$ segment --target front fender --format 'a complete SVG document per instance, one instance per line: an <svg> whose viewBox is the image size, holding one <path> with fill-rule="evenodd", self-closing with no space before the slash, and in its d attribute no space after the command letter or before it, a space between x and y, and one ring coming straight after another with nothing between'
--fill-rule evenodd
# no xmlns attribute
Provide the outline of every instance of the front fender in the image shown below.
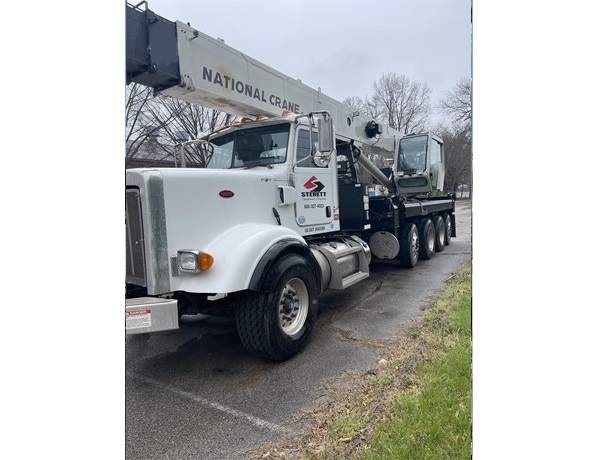
<svg viewBox="0 0 597 460"><path fill-rule="evenodd" d="M287 239L282 239L273 244L261 257L257 266L254 271L249 285L249 289L255 291L260 291L262 284L265 275L272 265L283 253L292 252L302 255L306 259L308 264L312 267L318 288L321 284L317 261L313 256L308 246L295 240Z"/></svg>
<svg viewBox="0 0 597 460"><path fill-rule="evenodd" d="M202 248L196 248L211 254L214 258L214 262L210 270L192 275L181 275L172 278L172 284L175 290L190 292L215 294L220 293L229 293L249 289L253 274L269 249L273 246L278 246L279 242L286 241L290 244L296 244L308 248L304 239L296 232L283 226L258 223L246 223L231 228L221 234L206 246Z"/></svg>

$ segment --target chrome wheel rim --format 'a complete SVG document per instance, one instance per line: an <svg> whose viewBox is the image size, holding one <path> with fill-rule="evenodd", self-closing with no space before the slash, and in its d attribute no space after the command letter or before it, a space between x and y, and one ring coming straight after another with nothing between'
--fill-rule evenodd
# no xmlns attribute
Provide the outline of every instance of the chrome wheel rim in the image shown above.
<svg viewBox="0 0 597 460"><path fill-rule="evenodd" d="M296 335L303 327L306 320L309 308L309 296L307 288L304 282L299 278L293 278L287 282L282 291L278 304L278 316L281 327L284 333L290 336Z"/></svg>
<svg viewBox="0 0 597 460"><path fill-rule="evenodd" d="M412 236L411 243L411 253L413 256L414 260L418 259L419 247L419 238L417 233L415 232L414 231Z"/></svg>
<svg viewBox="0 0 597 460"><path fill-rule="evenodd" d="M445 228L445 222L444 224L442 220L442 224L438 226L440 227L437 232L438 234L438 238L441 245L443 245L445 244L445 240L446 232L445 234L446 229Z"/></svg>
<svg viewBox="0 0 597 460"><path fill-rule="evenodd" d="M426 238L427 248L431 251L433 250L435 243L435 233L432 228L431 226L427 232Z"/></svg>

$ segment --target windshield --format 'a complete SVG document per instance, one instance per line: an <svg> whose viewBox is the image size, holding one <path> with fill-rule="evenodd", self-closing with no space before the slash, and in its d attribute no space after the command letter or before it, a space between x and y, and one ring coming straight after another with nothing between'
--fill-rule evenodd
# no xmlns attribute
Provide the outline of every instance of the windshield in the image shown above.
<svg viewBox="0 0 597 460"><path fill-rule="evenodd" d="M267 166L277 163L282 163L286 161L290 124L286 123L276 125L238 130L210 141L210 149L214 149L205 167L222 169L263 166Z"/></svg>
<svg viewBox="0 0 597 460"><path fill-rule="evenodd" d="M406 175L414 174L418 171L425 171L426 167L427 141L427 136L419 136L404 138L400 139L398 161L399 159L398 171L403 171Z"/></svg>

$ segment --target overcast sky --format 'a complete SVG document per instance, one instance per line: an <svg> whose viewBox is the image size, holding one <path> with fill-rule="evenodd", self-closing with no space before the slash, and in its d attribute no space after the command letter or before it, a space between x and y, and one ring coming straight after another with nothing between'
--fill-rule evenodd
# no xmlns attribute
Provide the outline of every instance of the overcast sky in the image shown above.
<svg viewBox="0 0 597 460"><path fill-rule="evenodd" d="M459 78L471 76L471 0L254 0L250 1L176 0L148 0L149 9L171 21L179 20L215 38L222 38L228 45L313 88L321 87L322 92L340 101L350 96L370 96L373 91L373 83L385 73L392 72L405 75L412 80L427 83L433 91L431 96L433 106L451 90Z"/></svg>

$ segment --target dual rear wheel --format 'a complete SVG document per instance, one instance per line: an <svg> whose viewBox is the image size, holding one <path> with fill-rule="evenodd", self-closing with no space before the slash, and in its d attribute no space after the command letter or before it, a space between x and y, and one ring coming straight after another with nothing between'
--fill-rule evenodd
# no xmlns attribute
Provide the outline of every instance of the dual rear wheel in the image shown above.
<svg viewBox="0 0 597 460"><path fill-rule="evenodd" d="M435 252L442 252L445 246L446 236L446 230L445 221L442 216L435 216L432 220L435 227Z"/></svg>
<svg viewBox="0 0 597 460"><path fill-rule="evenodd" d="M418 225L411 223L402 228L400 236L400 251L399 255L402 265L408 268L414 267L418 261L419 258L427 260L431 259L436 253L444 250L445 246L450 244L452 229L452 224L451 215L445 214L423 219Z"/></svg>
<svg viewBox="0 0 597 460"><path fill-rule="evenodd" d="M421 259L428 260L432 258L435 254L436 228L433 222L430 218L425 218L420 224L420 231L422 243L420 249L420 255Z"/></svg>
<svg viewBox="0 0 597 460"><path fill-rule="evenodd" d="M445 224L445 246L447 246L450 244L452 235L452 220L453 216L449 214L445 214L442 216Z"/></svg>

